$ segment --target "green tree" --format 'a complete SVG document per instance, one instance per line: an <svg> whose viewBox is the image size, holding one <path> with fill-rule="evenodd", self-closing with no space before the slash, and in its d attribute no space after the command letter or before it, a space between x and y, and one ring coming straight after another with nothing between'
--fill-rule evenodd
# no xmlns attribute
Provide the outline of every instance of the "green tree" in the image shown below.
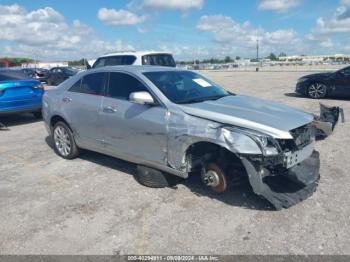
<svg viewBox="0 0 350 262"><path fill-rule="evenodd" d="M279 57L286 57L288 55L286 53L282 52L279 54Z"/></svg>
<svg viewBox="0 0 350 262"><path fill-rule="evenodd" d="M276 61L277 60L277 56L273 53L270 53L270 54L267 58L271 60L272 61Z"/></svg>
<svg viewBox="0 0 350 262"><path fill-rule="evenodd" d="M228 63L233 62L233 61L230 56L226 56L224 60L225 63Z"/></svg>

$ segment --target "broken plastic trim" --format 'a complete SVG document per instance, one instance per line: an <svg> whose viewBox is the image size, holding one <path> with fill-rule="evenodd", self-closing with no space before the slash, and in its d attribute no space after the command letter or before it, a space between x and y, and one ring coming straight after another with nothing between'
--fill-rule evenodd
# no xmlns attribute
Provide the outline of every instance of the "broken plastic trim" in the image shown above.
<svg viewBox="0 0 350 262"><path fill-rule="evenodd" d="M267 200L278 210L292 206L304 200L313 194L317 187L320 176L319 172L320 166L319 153L315 150L311 156L299 164L294 166L289 169L271 171L263 167L260 161L252 161L247 157L242 157L242 162L246 169L250 183L254 192Z"/></svg>
<svg viewBox="0 0 350 262"><path fill-rule="evenodd" d="M333 131L339 120L340 116L343 124L345 122L344 113L343 109L339 107L328 107L320 103L320 116L314 116L314 120L313 123L316 128L316 139L321 140L319 139L324 139L330 135L331 135Z"/></svg>

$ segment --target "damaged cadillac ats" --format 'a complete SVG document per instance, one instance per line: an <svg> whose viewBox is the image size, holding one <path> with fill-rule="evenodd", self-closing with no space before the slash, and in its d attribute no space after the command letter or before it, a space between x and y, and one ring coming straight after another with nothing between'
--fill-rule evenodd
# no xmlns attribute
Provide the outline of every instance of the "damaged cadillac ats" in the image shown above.
<svg viewBox="0 0 350 262"><path fill-rule="evenodd" d="M317 116L283 105L260 99L231 93L195 72L173 68L140 66L114 66L87 71L72 77L54 89L47 91L43 99L43 115L46 127L54 142L54 148L57 154L66 159L72 159L78 156L81 149L87 149L129 161L137 164L136 177L141 184L151 187L161 187L170 186L192 175L201 176L203 183L216 192L224 192L230 184L245 178L250 184L255 193L269 201L276 209L287 208L305 199L315 191L320 177L319 171L320 167L319 153L314 149L316 138L324 138L332 132L341 114L341 109L336 107L329 108L321 105L321 115Z"/></svg>

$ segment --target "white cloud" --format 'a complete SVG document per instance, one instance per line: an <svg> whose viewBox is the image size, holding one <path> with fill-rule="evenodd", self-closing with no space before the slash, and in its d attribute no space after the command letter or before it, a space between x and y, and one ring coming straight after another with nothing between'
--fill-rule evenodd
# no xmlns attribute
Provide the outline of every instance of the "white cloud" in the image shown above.
<svg viewBox="0 0 350 262"><path fill-rule="evenodd" d="M272 11L281 12L285 12L299 5L300 1L301 0L261 0L261 1L258 7L259 10ZM347 1L349 0L345 0Z"/></svg>
<svg viewBox="0 0 350 262"><path fill-rule="evenodd" d="M350 0L341 0L340 4L344 6L350 6Z"/></svg>
<svg viewBox="0 0 350 262"><path fill-rule="evenodd" d="M198 9L198 10L202 8L204 0L143 0L143 7L150 9L161 10L177 10L183 12L188 11L192 9Z"/></svg>
<svg viewBox="0 0 350 262"><path fill-rule="evenodd" d="M97 15L98 19L108 25L117 26L133 25L137 24L142 23L146 20L147 16L139 16L134 13L127 10L122 9L118 10L113 9L101 8L99 10Z"/></svg>
<svg viewBox="0 0 350 262"><path fill-rule="evenodd" d="M262 52L271 52L282 51L286 52L291 49L300 44L300 40L297 36L297 33L292 29L282 29L272 32L268 32L261 28L253 28L249 21L241 24L234 21L231 17L220 15L214 15L212 16L202 16L197 24L197 28L199 31L208 32L212 34L214 42L216 42L219 48L220 48L227 52L229 51L249 54L253 54L256 46L257 39L259 39Z"/></svg>
<svg viewBox="0 0 350 262"><path fill-rule="evenodd" d="M14 5L0 5L0 56L22 55L42 59L72 59L84 57L94 57L103 53L110 51L133 49L133 47L120 41L113 42L104 41L99 39L94 32L93 29L77 20L73 21L73 24L68 24L60 13L50 7L29 11L15 3Z"/></svg>
<svg viewBox="0 0 350 262"><path fill-rule="evenodd" d="M332 16L328 17L329 18L321 17L317 18L315 25L310 31L306 38L308 40L315 46L322 48L330 53L333 51L338 52L347 52L350 48L349 40L350 26L350 0L341 0L339 5L334 12Z"/></svg>

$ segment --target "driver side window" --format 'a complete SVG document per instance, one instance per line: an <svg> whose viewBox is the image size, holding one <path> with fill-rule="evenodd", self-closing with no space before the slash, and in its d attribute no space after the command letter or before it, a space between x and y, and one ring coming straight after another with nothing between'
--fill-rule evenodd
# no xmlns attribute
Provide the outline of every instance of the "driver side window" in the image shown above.
<svg viewBox="0 0 350 262"><path fill-rule="evenodd" d="M107 96L114 98L125 100L129 100L129 95L134 92L147 91L148 93L148 89L137 79L132 76L129 75L124 73L115 72L111 72L109 78L109 80Z"/></svg>

